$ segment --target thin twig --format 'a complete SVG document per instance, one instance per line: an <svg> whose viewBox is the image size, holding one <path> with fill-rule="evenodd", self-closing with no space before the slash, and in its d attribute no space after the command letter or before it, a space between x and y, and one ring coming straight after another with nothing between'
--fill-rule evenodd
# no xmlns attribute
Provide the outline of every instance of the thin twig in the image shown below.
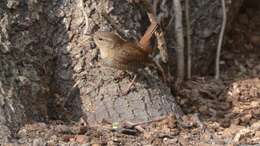
<svg viewBox="0 0 260 146"><path fill-rule="evenodd" d="M187 44L187 78L190 79L191 77L191 65L192 67L191 61L192 57L191 59L192 56L191 51L191 26L190 21L189 6L189 0L185 0L185 13L186 17L185 15L186 21L186 28Z"/></svg>
<svg viewBox="0 0 260 146"><path fill-rule="evenodd" d="M221 0L222 8L223 18L221 32L220 32L218 44L217 49L215 67L216 67L215 70L215 79L219 79L220 73L220 57L222 45L224 35L226 24L226 11L225 0Z"/></svg>
<svg viewBox="0 0 260 146"><path fill-rule="evenodd" d="M85 21L85 26L86 24L84 32L85 33L89 26L88 27L89 23L89 20L87 14L85 10L84 4L84 0L81 0L80 7L84 17Z"/></svg>
<svg viewBox="0 0 260 146"><path fill-rule="evenodd" d="M160 55L163 62L166 63L168 62L168 53L167 48L166 41L164 37L164 33L162 29L160 28L162 27L158 27L157 31L155 31L155 35L157 39L158 46L159 52L160 50Z"/></svg>
<svg viewBox="0 0 260 146"><path fill-rule="evenodd" d="M177 54L177 78L176 85L179 85L184 79L185 70L184 57L184 36L183 32L182 15L182 10L180 0L175 0L173 1L175 16L175 29L177 44L176 50Z"/></svg>
<svg viewBox="0 0 260 146"><path fill-rule="evenodd" d="M173 117L173 115L171 114L169 115L158 117L154 119L142 122L134 123L127 121L122 124L123 126L123 127L127 128L131 128L137 126L148 124L155 122L158 122L166 119L169 118Z"/></svg>

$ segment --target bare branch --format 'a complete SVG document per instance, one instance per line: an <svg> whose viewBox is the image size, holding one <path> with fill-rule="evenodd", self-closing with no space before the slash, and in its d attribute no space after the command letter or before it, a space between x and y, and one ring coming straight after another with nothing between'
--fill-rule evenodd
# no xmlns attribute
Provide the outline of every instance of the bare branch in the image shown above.
<svg viewBox="0 0 260 146"><path fill-rule="evenodd" d="M191 51L191 27L190 20L189 16L190 18L189 9L189 0L185 0L185 12L186 24L186 28L187 44L187 78L190 79L191 77L191 65L192 67L191 60L192 59L191 56L192 58Z"/></svg>
<svg viewBox="0 0 260 146"><path fill-rule="evenodd" d="M87 30L89 23L89 19L85 10L84 4L84 0L81 0L80 7L85 20L85 24L86 26L84 31L84 35L87 31Z"/></svg>
<svg viewBox="0 0 260 146"><path fill-rule="evenodd" d="M177 55L177 85L183 81L184 79L185 70L184 67L185 67L184 62L184 36L183 32L182 15L182 10L180 0L173 0L174 4L175 18L175 29L177 45L176 49Z"/></svg>
<svg viewBox="0 0 260 146"><path fill-rule="evenodd" d="M220 32L218 44L217 49L216 57L216 61L215 64L216 62L215 68L216 66L215 71L215 79L219 79L220 73L220 68L219 70L220 66L219 68L220 64L220 57L222 45L224 35L226 24L226 11L225 0L221 0L222 8L223 18L221 32Z"/></svg>
<svg viewBox="0 0 260 146"><path fill-rule="evenodd" d="M167 48L166 41L164 37L164 33L162 29L161 28L160 26L155 33L155 35L157 39L158 44L158 48L160 51L160 55L163 62L166 63L168 62L168 53Z"/></svg>

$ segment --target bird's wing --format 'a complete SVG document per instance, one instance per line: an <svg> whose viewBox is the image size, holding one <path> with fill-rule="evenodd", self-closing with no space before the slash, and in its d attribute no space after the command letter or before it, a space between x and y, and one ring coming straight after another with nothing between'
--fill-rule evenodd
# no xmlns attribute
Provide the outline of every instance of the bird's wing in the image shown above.
<svg viewBox="0 0 260 146"><path fill-rule="evenodd" d="M126 64L137 63L142 64L148 60L148 54L145 52L138 46L132 43L124 43L126 44L122 45L122 48L118 50L120 52L116 53L119 55L116 57L118 60L118 61L124 64Z"/></svg>

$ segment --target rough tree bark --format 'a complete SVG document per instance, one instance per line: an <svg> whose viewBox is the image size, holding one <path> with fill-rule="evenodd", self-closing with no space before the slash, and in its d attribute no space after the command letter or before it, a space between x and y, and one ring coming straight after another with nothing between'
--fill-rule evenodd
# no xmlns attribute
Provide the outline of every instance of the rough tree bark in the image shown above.
<svg viewBox="0 0 260 146"><path fill-rule="evenodd" d="M57 29L56 24L60 22L61 19L55 19L56 15L54 13L50 13L50 9L54 10L53 5L42 1L42 2L30 0L31 1L7 0L2 0L0 3L0 106L0 125L1 129L0 136L0 141L6 141L9 136L13 136L17 130L22 125L30 120L43 121L47 119L48 112L47 108L48 98L50 94L50 82L52 77L54 64L53 59L54 50L53 43L53 34L57 33Z"/></svg>
<svg viewBox="0 0 260 146"><path fill-rule="evenodd" d="M144 71L135 85L135 90L130 92L127 96L122 97L118 96L119 91L124 89L129 82L128 77L116 82L113 78L116 71L106 68L100 67L99 63L98 50L94 48L90 35L99 29L106 30L112 29L98 13L100 4L100 0L89 0L84 2L84 8L81 0L30 0L26 1L14 0L0 0L0 106L0 142L7 141L8 137L15 136L16 131L25 123L31 121L47 121L48 119L77 120L83 115L90 124L94 124L104 119L111 121L132 120L136 121L147 120L158 116L167 114L174 111L175 103L174 98L171 94L170 89L160 81L155 71L151 70ZM193 70L199 67L202 75L207 73L211 64L209 60L214 60L213 55L215 51L221 19L220 1L200 0L191 1L192 42L193 46ZM110 1L108 8L108 12L121 29L124 35L123 37L132 40L137 40L148 25L148 20L144 13L141 9L122 0L123 1ZM170 52L174 52L174 20L172 13L172 2L169 0L164 0L157 5L157 16L165 29L168 47ZM242 1L232 1L229 7L239 8ZM230 17L233 17L234 12L229 11ZM170 63L174 62L173 54L170 54L172 59Z"/></svg>

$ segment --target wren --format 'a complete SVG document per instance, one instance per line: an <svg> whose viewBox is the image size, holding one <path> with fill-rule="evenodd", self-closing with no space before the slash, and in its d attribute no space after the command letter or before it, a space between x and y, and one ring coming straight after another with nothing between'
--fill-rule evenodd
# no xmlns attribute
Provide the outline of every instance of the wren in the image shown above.
<svg viewBox="0 0 260 146"><path fill-rule="evenodd" d="M96 32L94 35L94 40L96 44L100 51L102 62L104 65L121 70L126 71L137 73L138 69L142 69L146 66L152 66L159 69L161 72L164 79L164 72L160 65L154 61L153 60L153 59L148 56L150 52L135 43L127 41L121 38L117 35L113 33L109 32ZM123 95L126 95L128 93L136 78L135 74L134 78L130 84L125 92L123 92Z"/></svg>
<svg viewBox="0 0 260 146"><path fill-rule="evenodd" d="M96 32L93 37L96 44L100 51L102 62L104 65L121 70L125 71L129 71L137 73L138 69L142 69L146 66L152 66L160 70L162 74L164 81L165 79L164 71L161 66L161 65L148 56L153 51L149 47L150 41L152 37L159 25L156 20L155 13L152 7L148 1L143 0L141 1L132 1L135 3L141 3L145 6L149 19L151 23L138 43L134 43L129 41L124 40L114 33L108 32ZM132 85L136 78L136 74L132 81L124 94L127 94ZM110 17L105 17L108 18ZM113 24L115 23L110 23Z"/></svg>
<svg viewBox="0 0 260 146"><path fill-rule="evenodd" d="M101 58L104 65L121 70L135 72L139 69L145 67L146 65L153 64L153 60L149 57L149 53L145 51L139 46L136 44L132 42L126 41L121 38L117 35L113 33L109 32L96 32L94 35L94 40L97 46L100 50Z"/></svg>

